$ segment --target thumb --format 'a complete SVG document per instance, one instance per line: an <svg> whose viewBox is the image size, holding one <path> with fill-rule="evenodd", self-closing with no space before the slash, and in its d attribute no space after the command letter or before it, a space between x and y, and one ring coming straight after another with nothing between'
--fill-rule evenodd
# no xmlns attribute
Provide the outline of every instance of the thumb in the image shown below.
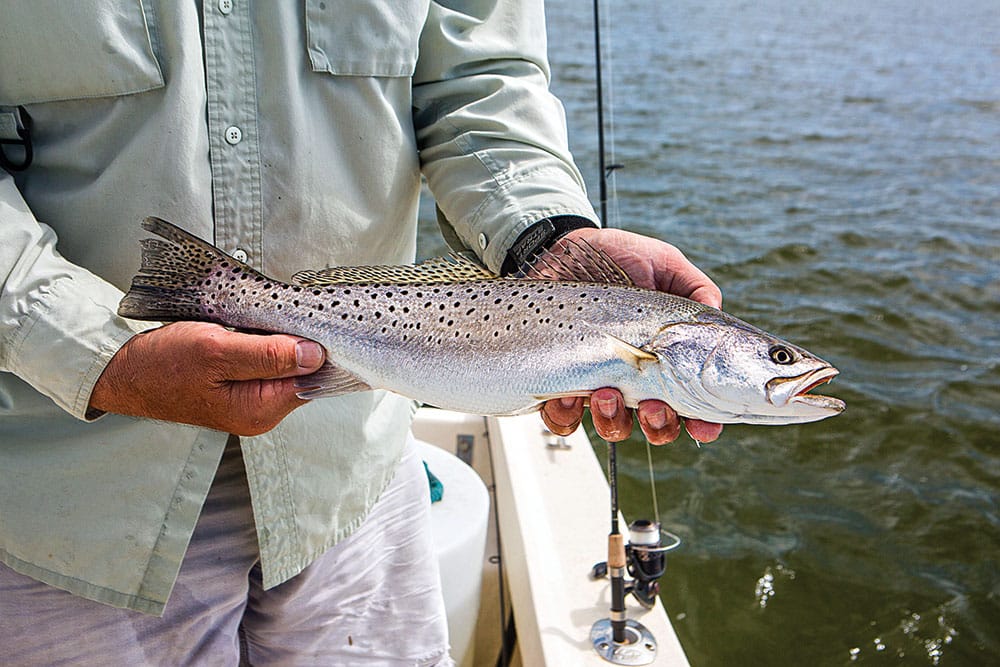
<svg viewBox="0 0 1000 667"><path fill-rule="evenodd" d="M223 352L226 368L226 379L238 381L292 377L313 373L322 366L325 356L322 346L311 340L283 334L269 335L259 335L234 333L223 347L228 348Z"/></svg>

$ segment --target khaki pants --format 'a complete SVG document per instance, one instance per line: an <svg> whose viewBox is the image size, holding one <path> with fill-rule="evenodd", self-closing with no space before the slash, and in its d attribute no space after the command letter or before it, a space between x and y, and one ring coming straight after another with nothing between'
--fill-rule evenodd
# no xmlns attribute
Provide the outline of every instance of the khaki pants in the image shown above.
<svg viewBox="0 0 1000 667"><path fill-rule="evenodd" d="M37 582L0 564L0 664L11 667L69 664L76 666L203 665L453 665L447 653L447 629L437 568L430 542L428 482L411 442L391 483L359 530L323 555L296 577L268 591L262 589L257 544L243 462L234 437L224 455L162 619L89 601Z"/></svg>

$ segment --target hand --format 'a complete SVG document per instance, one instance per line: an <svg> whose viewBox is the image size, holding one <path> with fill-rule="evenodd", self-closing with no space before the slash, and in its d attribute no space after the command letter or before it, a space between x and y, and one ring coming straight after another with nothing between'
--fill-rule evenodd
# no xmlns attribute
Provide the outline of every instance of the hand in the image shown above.
<svg viewBox="0 0 1000 667"><path fill-rule="evenodd" d="M710 278L691 263L677 247L651 238L622 230L586 228L572 231L555 244L552 251L558 251L561 244L571 240L582 241L608 254L631 278L637 286L671 293L721 308L722 297L719 289ZM557 435L568 435L578 427L582 419L584 407L589 405L595 429L602 438L614 442L626 439L632 431L632 415L625 406L623 396L614 388L602 388L592 393L588 401L581 398L567 398L547 401L542 407L541 416L547 427ZM657 445L672 442L680 434L680 418L666 403L656 400L648 400L640 403L636 411L640 427L650 443ZM700 442L711 442L721 434L722 425L687 418L683 423L691 437Z"/></svg>
<svg viewBox="0 0 1000 667"><path fill-rule="evenodd" d="M315 372L325 360L322 347L314 342L288 335L254 335L234 332L214 324L191 322L178 322L134 336L114 356L97 382L91 396L90 407L96 410L196 425L244 436L258 435L272 429L291 411L306 402L297 397L293 378Z"/></svg>

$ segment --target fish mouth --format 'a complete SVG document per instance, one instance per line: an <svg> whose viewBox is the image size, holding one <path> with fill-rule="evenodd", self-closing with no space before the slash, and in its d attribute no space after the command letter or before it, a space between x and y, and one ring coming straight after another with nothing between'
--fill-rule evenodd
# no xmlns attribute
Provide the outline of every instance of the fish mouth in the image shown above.
<svg viewBox="0 0 1000 667"><path fill-rule="evenodd" d="M846 406L843 401L832 397L809 393L817 387L830 381L839 374L838 370L830 365L797 376L775 378L766 383L767 399L774 405L780 407L790 405L807 408L809 412L827 415L842 412Z"/></svg>

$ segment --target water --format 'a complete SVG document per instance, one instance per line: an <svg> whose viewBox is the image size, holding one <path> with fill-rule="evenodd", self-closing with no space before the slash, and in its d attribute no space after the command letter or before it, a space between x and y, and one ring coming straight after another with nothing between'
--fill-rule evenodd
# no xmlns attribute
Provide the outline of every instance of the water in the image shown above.
<svg viewBox="0 0 1000 667"><path fill-rule="evenodd" d="M615 178L619 225L668 240L681 248L723 287L727 310L832 360L843 374L824 391L848 401L848 412L830 421L791 427L729 426L718 442L699 447L688 439L652 451L661 519L685 541L671 556L661 595L691 662L697 665L1000 665L1000 90L1000 7L992 0L882 2L605 0L605 44L612 55L615 161L627 165ZM572 147L597 199L591 3L574 0L547 2L554 89L567 105ZM619 449L621 500L627 517L652 514L645 446L638 440Z"/></svg>

